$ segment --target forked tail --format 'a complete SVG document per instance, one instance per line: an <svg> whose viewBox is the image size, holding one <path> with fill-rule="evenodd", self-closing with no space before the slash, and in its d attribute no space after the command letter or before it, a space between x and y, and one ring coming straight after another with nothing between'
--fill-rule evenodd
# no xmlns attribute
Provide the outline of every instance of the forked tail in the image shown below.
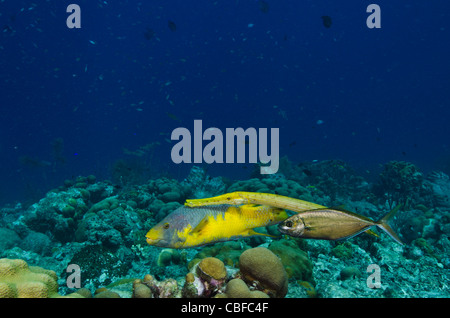
<svg viewBox="0 0 450 318"><path fill-rule="evenodd" d="M377 226L383 230L392 238L397 242L402 245L404 245L404 244L399 237L393 230L388 223L389 220L393 218L393 217L398 211L401 207L401 205L398 205L388 213L380 220L376 223Z"/></svg>

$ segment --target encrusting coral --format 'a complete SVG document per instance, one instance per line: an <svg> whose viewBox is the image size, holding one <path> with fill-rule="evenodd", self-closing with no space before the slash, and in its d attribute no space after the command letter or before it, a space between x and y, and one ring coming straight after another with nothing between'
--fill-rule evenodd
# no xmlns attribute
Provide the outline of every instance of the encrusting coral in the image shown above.
<svg viewBox="0 0 450 318"><path fill-rule="evenodd" d="M133 298L179 298L181 295L181 290L176 280L171 278L160 281L156 279L151 275L147 274L143 279L136 279L133 283Z"/></svg>

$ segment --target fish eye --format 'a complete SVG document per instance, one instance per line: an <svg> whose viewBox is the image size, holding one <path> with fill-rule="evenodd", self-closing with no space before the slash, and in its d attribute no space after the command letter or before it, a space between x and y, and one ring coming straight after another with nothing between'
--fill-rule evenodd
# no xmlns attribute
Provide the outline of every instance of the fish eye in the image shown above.
<svg viewBox="0 0 450 318"><path fill-rule="evenodd" d="M163 229L169 229L170 225L169 223L165 223L163 226Z"/></svg>
<svg viewBox="0 0 450 318"><path fill-rule="evenodd" d="M289 220L290 221L286 221L285 224L285 226L289 228L293 227L293 222Z"/></svg>

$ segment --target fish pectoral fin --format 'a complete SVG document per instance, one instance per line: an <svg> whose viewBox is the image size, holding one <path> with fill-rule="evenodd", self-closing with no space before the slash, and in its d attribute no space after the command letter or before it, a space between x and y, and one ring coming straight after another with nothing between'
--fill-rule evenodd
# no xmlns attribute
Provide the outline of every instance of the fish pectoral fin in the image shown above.
<svg viewBox="0 0 450 318"><path fill-rule="evenodd" d="M191 232L192 235L197 235L201 234L202 230L204 230L206 226L207 226L209 222L209 219L206 215Z"/></svg>

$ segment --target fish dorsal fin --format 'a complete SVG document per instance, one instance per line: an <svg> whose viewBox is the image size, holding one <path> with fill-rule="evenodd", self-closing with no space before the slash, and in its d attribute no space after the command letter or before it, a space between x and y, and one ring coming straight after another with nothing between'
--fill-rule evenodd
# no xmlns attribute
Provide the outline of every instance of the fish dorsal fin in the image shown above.
<svg viewBox="0 0 450 318"><path fill-rule="evenodd" d="M365 216L354 212L347 209L345 209L345 205L339 205L339 206L331 208L331 209L347 214L365 221L372 222L374 223L374 221L368 217Z"/></svg>
<svg viewBox="0 0 450 318"><path fill-rule="evenodd" d="M350 211L345 209L345 205L343 204L341 205L328 207L318 208L307 210L299 212L295 212L297 215L297 213L300 214L304 212L311 211L331 210L334 210L349 213L354 213Z"/></svg>
<svg viewBox="0 0 450 318"><path fill-rule="evenodd" d="M347 212L354 213L346 209L346 206L343 204L340 205L331 207L330 209L332 209L343 212Z"/></svg>

